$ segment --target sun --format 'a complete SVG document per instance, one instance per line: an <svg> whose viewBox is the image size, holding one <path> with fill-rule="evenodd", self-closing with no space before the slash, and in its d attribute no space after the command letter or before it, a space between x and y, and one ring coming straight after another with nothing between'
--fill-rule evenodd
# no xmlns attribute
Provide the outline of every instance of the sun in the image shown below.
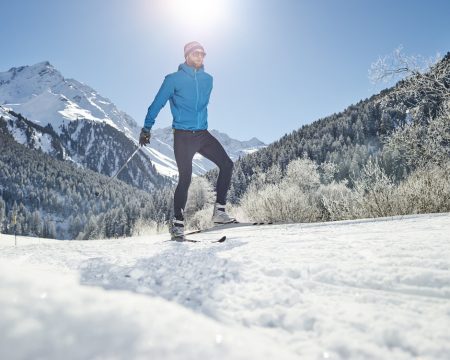
<svg viewBox="0 0 450 360"><path fill-rule="evenodd" d="M165 0L164 5L165 11L170 19L182 28L194 30L201 30L203 31L212 30L222 25L226 19L228 11L226 0Z"/></svg>
<svg viewBox="0 0 450 360"><path fill-rule="evenodd" d="M210 43L222 43L236 34L236 24L240 23L242 17L239 0L136 0L139 6L135 6L137 23L138 27L146 32L151 31L150 36L161 38L168 38L179 43L185 43L195 40L205 44Z"/></svg>

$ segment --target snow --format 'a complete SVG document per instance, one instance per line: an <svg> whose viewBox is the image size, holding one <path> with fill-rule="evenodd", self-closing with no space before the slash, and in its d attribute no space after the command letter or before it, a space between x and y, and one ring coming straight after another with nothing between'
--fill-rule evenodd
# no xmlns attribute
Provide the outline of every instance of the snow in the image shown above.
<svg viewBox="0 0 450 360"><path fill-rule="evenodd" d="M450 214L434 214L359 221L347 221L317 224L292 224L245 227L192 235L203 243L183 244L164 241L168 235L155 235L120 239L88 241L62 241L20 237L15 248L13 236L1 235L0 242L0 358L15 359L37 358L56 359L100 358L119 359L415 359L449 359L450 347ZM206 241L219 237L223 232L229 237L224 244L212 244Z"/></svg>
<svg viewBox="0 0 450 360"><path fill-rule="evenodd" d="M94 90L88 86L73 79L66 79L48 62L42 62L34 65L11 69L7 72L0 72L0 102L7 105L31 120L43 126L51 124L54 130L59 134L61 124L80 118L98 122L104 122L118 129L131 138L135 138L138 134L138 127L132 118L128 115L119 111L112 102L101 96Z"/></svg>
<svg viewBox="0 0 450 360"><path fill-rule="evenodd" d="M158 172L163 175L170 177L178 175L178 172L175 160L169 156L155 149L155 143L159 143L162 142L156 139L152 139L152 147L144 147L144 151L145 151L150 155L152 164L153 164ZM169 145L165 144L166 148ZM174 156L172 150L172 157Z"/></svg>
<svg viewBox="0 0 450 360"><path fill-rule="evenodd" d="M24 130L19 128L10 126L9 122L8 124L8 128L10 129L11 136L12 135L16 142L20 143L21 144L26 144L27 142L27 138L25 133Z"/></svg>
<svg viewBox="0 0 450 360"><path fill-rule="evenodd" d="M179 359L181 354L184 359L230 358L245 359L252 355L267 359L277 355L274 348L267 344L260 346L249 330L236 328L236 331L209 319L195 314L177 305L157 298L151 299L145 296L116 291L108 291L79 285L74 276L57 274L43 267L36 268L18 267L7 263L0 265L3 291L0 303L5 311L1 321L2 329L7 329L0 352L3 359L91 359L95 358L112 359ZM253 345L251 350L246 349L249 344ZM286 352L287 358L294 358Z"/></svg>
<svg viewBox="0 0 450 360"><path fill-rule="evenodd" d="M16 122L17 118L14 116L9 114L4 108L0 106L0 114L7 122L7 127L10 134L14 137L15 141L21 144L28 144L28 139L26 134L26 130L18 126ZM54 150L52 143L52 136L48 134L43 133L33 129L31 133L31 139L35 140L34 147L36 149L41 149L45 153L51 154Z"/></svg>
<svg viewBox="0 0 450 360"><path fill-rule="evenodd" d="M259 148L251 148L242 150L245 154L250 154L254 153L259 150L261 149Z"/></svg>

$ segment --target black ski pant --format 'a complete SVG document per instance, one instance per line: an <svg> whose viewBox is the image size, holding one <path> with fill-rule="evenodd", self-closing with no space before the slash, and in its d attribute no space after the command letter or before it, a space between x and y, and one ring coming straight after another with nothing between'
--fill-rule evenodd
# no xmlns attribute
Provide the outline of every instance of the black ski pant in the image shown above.
<svg viewBox="0 0 450 360"><path fill-rule="evenodd" d="M183 212L187 201L188 191L191 182L192 172L192 161L195 154L198 153L216 164L220 169L216 189L216 202L225 205L226 201L226 197L230 184L233 167L233 163L218 140L206 130L199 130L195 131L174 129L174 152L179 174L179 180L175 191L174 200L174 214L176 219L183 220Z"/></svg>

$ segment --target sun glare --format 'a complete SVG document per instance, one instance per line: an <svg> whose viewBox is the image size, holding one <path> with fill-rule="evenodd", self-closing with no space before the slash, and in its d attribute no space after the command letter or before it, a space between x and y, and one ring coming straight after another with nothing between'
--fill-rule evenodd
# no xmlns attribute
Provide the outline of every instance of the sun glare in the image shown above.
<svg viewBox="0 0 450 360"><path fill-rule="evenodd" d="M165 0L163 5L169 18L177 24L183 29L198 30L205 31L212 30L224 24L227 12L226 0Z"/></svg>

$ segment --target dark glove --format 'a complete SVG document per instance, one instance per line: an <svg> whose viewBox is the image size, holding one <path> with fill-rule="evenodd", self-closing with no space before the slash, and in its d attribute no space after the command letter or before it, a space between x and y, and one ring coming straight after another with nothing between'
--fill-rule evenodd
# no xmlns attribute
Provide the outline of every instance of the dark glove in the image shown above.
<svg viewBox="0 0 450 360"><path fill-rule="evenodd" d="M140 134L139 143L142 146L144 146L150 143L150 141L151 135L150 130L143 128L142 129Z"/></svg>

